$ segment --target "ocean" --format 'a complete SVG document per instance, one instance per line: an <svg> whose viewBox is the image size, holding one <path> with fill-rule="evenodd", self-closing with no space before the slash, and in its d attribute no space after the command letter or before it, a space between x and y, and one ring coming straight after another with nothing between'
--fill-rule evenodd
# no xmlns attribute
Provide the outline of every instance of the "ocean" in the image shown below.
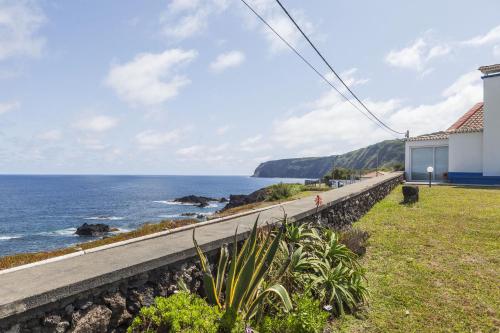
<svg viewBox="0 0 500 333"><path fill-rule="evenodd" d="M244 176L110 176L82 175L76 176L0 175L0 256L18 253L43 251L70 246L81 242L96 239L74 235L76 228L84 223L104 223L117 228L123 232L132 230L147 222L158 222L164 219L180 219L182 213L196 213L208 216L223 207L225 203L214 203L204 208L171 202L175 198L192 194L216 198L227 197L231 194L248 194L262 187L281 182L303 182L297 179L255 178Z"/></svg>

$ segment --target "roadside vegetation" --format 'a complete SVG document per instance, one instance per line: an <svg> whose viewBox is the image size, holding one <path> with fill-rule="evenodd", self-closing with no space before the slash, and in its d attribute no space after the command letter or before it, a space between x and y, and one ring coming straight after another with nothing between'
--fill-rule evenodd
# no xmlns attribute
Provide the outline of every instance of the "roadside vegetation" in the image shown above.
<svg viewBox="0 0 500 333"><path fill-rule="evenodd" d="M1 257L0 260L0 269L5 269L14 267L60 256L96 247L143 236L154 233L184 226L196 223L196 220L165 220L158 223L148 223L135 230L128 232L116 234L111 236L96 240L77 244L74 246L66 248L43 252L29 253L24 253Z"/></svg>
<svg viewBox="0 0 500 333"><path fill-rule="evenodd" d="M364 277L364 271L358 261L358 256L341 243L338 234L326 228L307 224L300 225L288 224L285 219L278 227L267 226L258 230L256 222L249 237L239 249L236 237L232 245L223 247L220 252L217 268L211 268L207 258L198 246L193 231L193 240L198 253L203 273L204 300L195 295L197 308L202 300L204 307L208 306L206 316L203 311L188 311L190 318L182 321L183 325L177 325L180 316L168 309L163 311L164 303L170 303L169 298L157 297L154 305L142 309L129 328L128 333L149 332L242 332L279 333L297 332L302 333L323 333L329 319L348 313L352 313L367 300L368 294ZM183 285L182 280L180 286L182 292L176 295L176 299L180 297L184 300L189 300L193 297ZM207 318L213 318L207 323ZM205 326L198 326L203 322Z"/></svg>

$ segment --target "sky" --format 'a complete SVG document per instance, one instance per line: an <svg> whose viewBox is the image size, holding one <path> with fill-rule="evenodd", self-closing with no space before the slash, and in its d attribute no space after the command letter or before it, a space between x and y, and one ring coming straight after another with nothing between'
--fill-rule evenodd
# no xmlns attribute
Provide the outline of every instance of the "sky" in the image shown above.
<svg viewBox="0 0 500 333"><path fill-rule="evenodd" d="M169 1L95 0L0 0L0 174L103 174L250 175L259 163L272 159L339 154L395 137L368 120L325 83L279 40L238 0L173 0ZM500 4L499 0L381 1L281 0L340 75L375 114L394 129L416 135L445 129L482 98L482 82L478 66L500 63ZM329 79L337 85L332 75L272 0L247 0L261 15Z"/></svg>

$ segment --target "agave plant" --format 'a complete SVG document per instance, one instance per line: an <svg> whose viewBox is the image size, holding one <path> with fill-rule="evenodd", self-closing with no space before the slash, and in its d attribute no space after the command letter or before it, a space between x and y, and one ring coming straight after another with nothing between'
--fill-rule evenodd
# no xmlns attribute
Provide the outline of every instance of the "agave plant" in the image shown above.
<svg viewBox="0 0 500 333"><path fill-rule="evenodd" d="M351 251L345 245L341 243L339 237L337 233L330 229L326 229L322 231L323 236L321 242L315 242L313 251L314 250L319 258L320 258L330 262L334 266L341 263L348 267L358 268L359 266L356 255Z"/></svg>
<svg viewBox="0 0 500 333"><path fill-rule="evenodd" d="M358 303L366 301L368 293L364 282L364 272L357 260L357 256L341 243L338 234L331 229L304 224L289 226L280 247L278 257L290 257L290 264L280 279L291 292L309 291L325 305L331 305L334 313L344 313L347 309L352 310Z"/></svg>
<svg viewBox="0 0 500 333"><path fill-rule="evenodd" d="M212 273L207 257L203 253L195 238L195 234L193 229L193 241L202 265L204 288L208 302L217 306L233 317L240 315L247 321L255 316L264 300L273 294L277 296L286 311L292 310L292 304L287 290L280 284L276 283L264 289L264 279L276 255L283 234L286 228L286 218L273 238L270 231L265 234L258 231L258 216L249 237L244 243L240 251L238 251L237 231L235 232L231 261L227 246L222 246L216 274ZM222 291L225 286L224 296Z"/></svg>
<svg viewBox="0 0 500 333"><path fill-rule="evenodd" d="M325 303L331 304L335 313L345 314L345 309L353 310L357 304L367 301L368 292L362 280L363 278L361 273L346 266L340 262L335 267L328 261L321 261L316 268L316 274L313 279L313 286L314 290L321 300Z"/></svg>
<svg viewBox="0 0 500 333"><path fill-rule="evenodd" d="M303 244L309 240L315 240L319 239L319 235L317 234L316 229L312 228L306 224L289 224L287 227L286 232L284 236L284 239L287 243L296 244L300 243Z"/></svg>

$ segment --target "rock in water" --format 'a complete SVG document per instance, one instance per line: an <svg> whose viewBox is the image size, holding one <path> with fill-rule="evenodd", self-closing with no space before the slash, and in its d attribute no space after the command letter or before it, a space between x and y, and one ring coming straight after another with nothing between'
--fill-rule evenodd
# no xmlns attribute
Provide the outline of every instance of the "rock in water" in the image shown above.
<svg viewBox="0 0 500 333"><path fill-rule="evenodd" d="M403 203L405 203L405 204L418 202L419 198L419 190L418 186L410 185L403 185L402 190L404 198Z"/></svg>
<svg viewBox="0 0 500 333"><path fill-rule="evenodd" d="M192 204L197 206L201 208L207 207L208 206L210 202L217 202L220 200L212 198L202 196L191 195L178 198L174 199L174 202L177 202L187 204Z"/></svg>
<svg viewBox="0 0 500 333"><path fill-rule="evenodd" d="M84 224L77 228L76 232L74 233L80 236L101 236L111 231L111 229L108 225L102 224L90 224L84 223Z"/></svg>
<svg viewBox="0 0 500 333"><path fill-rule="evenodd" d="M230 195L229 202L222 210L223 211L228 209L237 207L249 204L265 201L267 197L268 188L262 188L248 195Z"/></svg>

